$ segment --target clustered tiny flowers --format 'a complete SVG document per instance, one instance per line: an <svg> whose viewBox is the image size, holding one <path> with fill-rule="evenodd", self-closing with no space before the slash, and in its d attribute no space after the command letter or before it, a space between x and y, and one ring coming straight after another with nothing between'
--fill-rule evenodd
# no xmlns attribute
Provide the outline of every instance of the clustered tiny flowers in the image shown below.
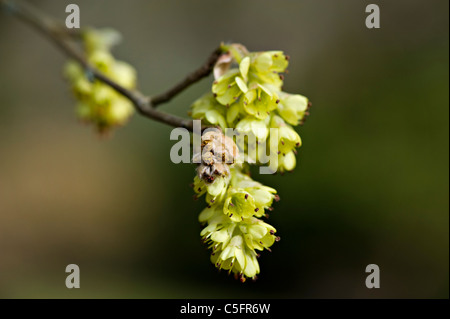
<svg viewBox="0 0 450 319"><path fill-rule="evenodd" d="M202 120L204 124L214 125L221 130L203 133L200 153L194 154L193 163L199 163L193 185L197 198L204 195L207 206L199 215L199 222L205 225L200 234L203 240L211 250L211 262L219 269L225 269L243 282L248 278L256 279L260 271L258 259L259 251L268 250L280 237L276 235L276 229L262 219L268 217L267 211L273 210L272 203L279 200L276 190L253 180L248 173L250 164L259 164L262 153L267 149L251 152L257 147L246 141L243 149L239 150L234 141L220 132L231 127L244 136L253 135L258 144L264 144L270 137L271 128L277 128L277 150L269 149L269 153L276 151L277 160L276 167L271 167L272 171L284 172L293 170L296 165L296 149L301 146L301 139L293 127L303 123L309 112L310 104L307 98L301 95L282 92L284 75L290 59L281 51L251 52L239 44L222 45L224 53L219 59L214 70L215 79L209 92L193 103L190 113L192 118Z"/></svg>
<svg viewBox="0 0 450 319"><path fill-rule="evenodd" d="M76 112L81 121L93 125L98 132L104 133L115 127L125 124L130 117L134 112L134 108L132 102L109 86L96 79L82 68L78 62L70 60L67 63L64 70L64 75L69 81L74 95L78 101L76 108ZM116 59L111 52L111 48L120 42L121 38L120 34L116 31L112 29L86 29L82 34L84 52L87 58L87 62L115 82L125 88L133 90L136 86L136 71L130 64Z"/></svg>

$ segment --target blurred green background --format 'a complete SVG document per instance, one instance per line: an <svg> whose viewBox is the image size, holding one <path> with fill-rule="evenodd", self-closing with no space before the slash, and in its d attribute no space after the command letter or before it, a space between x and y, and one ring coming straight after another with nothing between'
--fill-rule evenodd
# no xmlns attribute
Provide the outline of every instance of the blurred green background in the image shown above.
<svg viewBox="0 0 450 319"><path fill-rule="evenodd" d="M241 42L253 51L281 49L291 56L290 71L285 80L285 91L306 94L314 103L311 116L299 132L303 140L295 172L281 176L260 176L259 180L278 189L281 199L269 219L283 239L260 258L262 272L257 282L242 284L223 273L218 273L209 260L209 253L200 242L197 215L204 206L203 201L193 202L190 184L194 175L193 165L170 163L170 128L137 116L111 138L101 138L74 118L74 101L61 75L65 57L36 31L0 11L0 298L417 298L449 298L449 90L449 1L364 1L358 0L248 1L131 1L79 0L82 26L113 27L121 31L125 41L113 51L117 57L133 64L139 71L139 88L147 94L161 93L200 65L221 41ZM187 90L161 109L185 116L191 102L211 87L211 77ZM46 1L32 1L42 10L64 22L66 5L75 1ZM381 29L371 31L365 27L365 7L372 2L381 5ZM65 288L65 265L77 263L81 270L81 290ZM372 262L381 268L381 289L365 288L365 267Z"/></svg>

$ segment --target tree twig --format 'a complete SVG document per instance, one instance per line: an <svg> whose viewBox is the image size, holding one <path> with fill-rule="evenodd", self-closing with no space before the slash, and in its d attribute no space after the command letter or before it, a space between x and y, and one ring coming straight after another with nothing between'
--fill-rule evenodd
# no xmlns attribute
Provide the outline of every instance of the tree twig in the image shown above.
<svg viewBox="0 0 450 319"><path fill-rule="evenodd" d="M211 55L205 64L196 71L192 73L185 79L167 92L152 98L147 96L136 90L130 90L120 85L88 63L83 54L82 54L66 41L68 36L78 37L79 33L67 29L68 32L63 32L64 29L53 21L37 13L34 9L27 5L7 0L0 0L0 4L4 5L9 12L28 24L35 28L48 38L68 56L81 64L85 69L89 73L98 80L108 85L127 98L133 103L137 111L142 115L151 119L176 127L182 127L192 131L193 129L193 121L189 119L185 119L174 115L156 110L155 106L166 102L185 89L192 84L209 75L221 53L220 48L216 49Z"/></svg>
<svg viewBox="0 0 450 319"><path fill-rule="evenodd" d="M191 85L197 82L203 78L209 76L213 69L222 52L220 47L212 52L205 64L195 71L190 74L182 81L166 92L162 94L152 97L151 100L152 105L155 107L163 103L170 101L176 95L184 90Z"/></svg>

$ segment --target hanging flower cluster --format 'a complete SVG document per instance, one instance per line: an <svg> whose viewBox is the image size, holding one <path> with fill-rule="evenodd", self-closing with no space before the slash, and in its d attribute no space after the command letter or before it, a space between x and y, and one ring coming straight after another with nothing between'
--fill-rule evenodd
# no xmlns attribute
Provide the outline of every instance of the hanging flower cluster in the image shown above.
<svg viewBox="0 0 450 319"><path fill-rule="evenodd" d="M71 88L78 102L76 109L77 114L80 119L85 122L91 124L100 132L105 132L114 127L122 125L127 121L134 111L133 104L126 98L122 96L111 87L95 79L88 73L83 68L80 64L74 61L70 61L66 63L64 74L71 84ZM109 78L125 88L132 89L136 87L136 70L130 65L114 58L110 51L112 47L120 42L120 34L111 29L88 29L82 33L85 54L89 63Z"/></svg>
<svg viewBox="0 0 450 319"><path fill-rule="evenodd" d="M220 57L214 70L215 80L212 85L212 90L193 103L190 114L193 119L200 119L205 123L220 127L223 132L228 128L235 129L238 134L236 142L219 132L202 134L201 153L194 155L193 161L199 164L193 186L197 197L206 194L205 199L208 206L200 213L199 220L206 227L200 232L203 240L211 250L211 261L217 268L228 270L243 282L248 278L256 279L260 271L257 251L268 250L279 237L275 235L276 229L261 219L268 216L265 210L272 210L272 203L279 200L276 190L253 180L247 173L249 164L261 164L263 156L268 152L279 160L269 165L272 172L281 172L293 170L296 165L296 148L301 147L301 139L292 126L302 124L309 112L310 103L306 97L296 94L290 94L282 91L283 80L290 59L282 51L248 52L246 48L238 44L232 44L224 47L225 54ZM267 147L272 129L276 129L276 148ZM256 143L250 143L249 136L255 139Z"/></svg>

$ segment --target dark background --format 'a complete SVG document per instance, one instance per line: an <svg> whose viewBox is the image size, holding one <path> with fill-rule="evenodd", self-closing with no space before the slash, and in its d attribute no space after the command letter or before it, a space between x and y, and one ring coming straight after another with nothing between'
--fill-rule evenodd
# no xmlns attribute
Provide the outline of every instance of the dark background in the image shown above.
<svg viewBox="0 0 450 319"><path fill-rule="evenodd" d="M114 50L116 56L138 68L139 88L147 94L161 93L200 65L221 41L240 42L253 51L279 49L291 55L290 72L285 79L285 91L307 95L314 103L311 116L299 132L303 140L295 172L281 176L259 176L259 180L277 189L282 199L269 219L283 239L267 252L260 258L261 274L257 282L241 284L224 273L218 274L200 240L197 216L204 206L203 201L193 202L190 187L195 168L187 164L174 165L169 158L171 128L135 115L127 127L119 129L112 138L100 138L89 128L78 123L74 115L74 101L61 74L65 56L34 30L0 11L0 297L7 298L243 298L449 298L449 186L448 1L368 1L354 0L256 1L103 1L79 1L82 26L112 27L122 31L124 42ZM211 77L189 89L161 109L184 116L193 100L211 88ZM66 5L75 1L46 1L32 1L42 10L64 22ZM81 267L81 289L71 291L65 287L65 267L73 262ZM381 30L365 28L365 7L372 2L381 5ZM381 289L365 288L365 267L372 262L381 268Z"/></svg>

